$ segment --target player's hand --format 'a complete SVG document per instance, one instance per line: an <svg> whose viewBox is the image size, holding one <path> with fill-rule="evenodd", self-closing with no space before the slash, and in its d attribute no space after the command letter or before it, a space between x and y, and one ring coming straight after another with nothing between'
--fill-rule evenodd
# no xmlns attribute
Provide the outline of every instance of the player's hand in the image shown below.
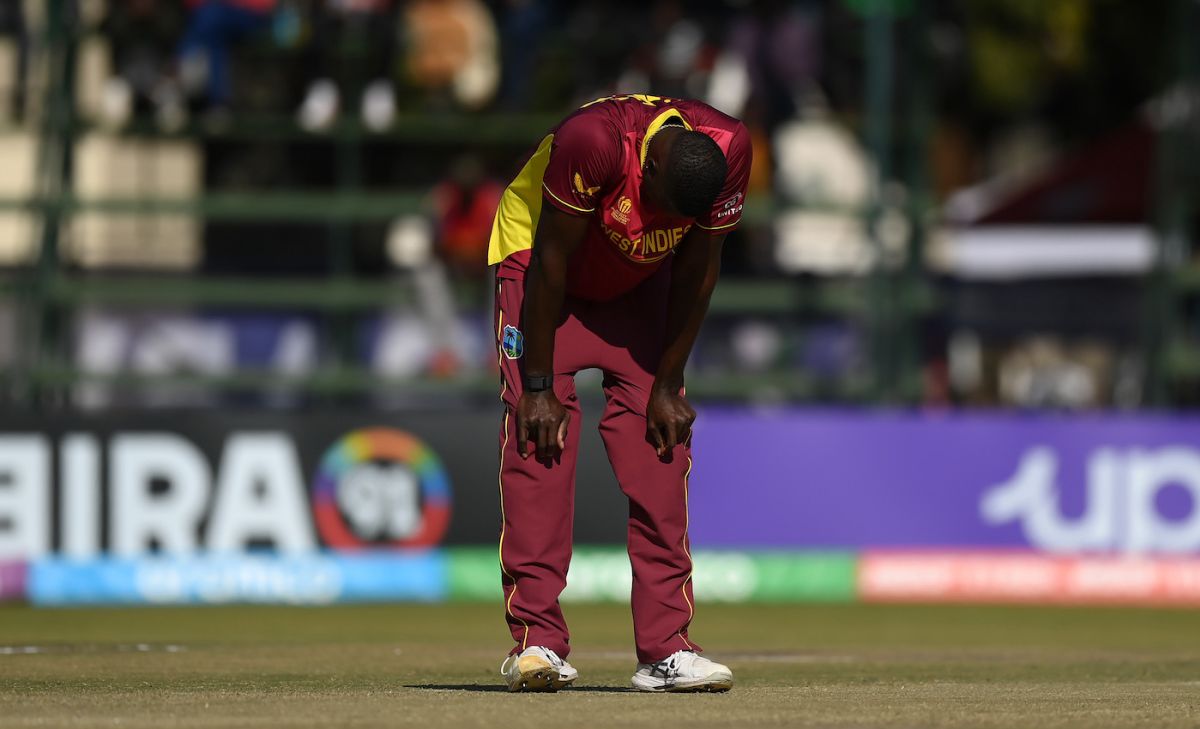
<svg viewBox="0 0 1200 729"><path fill-rule="evenodd" d="M529 456L528 441L534 443L538 460L556 457L564 449L570 415L551 389L550 389L533 393L526 392L522 394L517 407L517 451L523 459Z"/></svg>
<svg viewBox="0 0 1200 729"><path fill-rule="evenodd" d="M690 436L692 425L696 418L696 412L675 387L656 385L652 389L647 408L647 437L654 446L659 457L669 454L677 444L685 443Z"/></svg>

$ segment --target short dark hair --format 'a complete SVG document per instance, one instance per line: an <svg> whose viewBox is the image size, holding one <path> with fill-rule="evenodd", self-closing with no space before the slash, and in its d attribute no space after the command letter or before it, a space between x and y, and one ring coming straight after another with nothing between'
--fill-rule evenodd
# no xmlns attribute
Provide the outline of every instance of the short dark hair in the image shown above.
<svg viewBox="0 0 1200 729"><path fill-rule="evenodd" d="M688 217L699 217L711 209L724 184L727 172L727 161L720 148L712 138L701 132L686 130L678 134L669 152L666 167L666 190L669 201L678 212Z"/></svg>

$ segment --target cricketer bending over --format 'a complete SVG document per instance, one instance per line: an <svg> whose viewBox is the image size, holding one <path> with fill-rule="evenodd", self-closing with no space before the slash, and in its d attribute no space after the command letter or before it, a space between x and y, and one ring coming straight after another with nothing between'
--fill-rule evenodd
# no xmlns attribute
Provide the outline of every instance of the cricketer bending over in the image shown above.
<svg viewBox="0 0 1200 729"><path fill-rule="evenodd" d="M688 537L687 482L691 467L690 441L695 412L685 398L683 372L718 278L723 240L740 220L752 157L744 124L700 102L634 94L600 99L571 114L545 137L503 195L492 229L488 265L496 265L495 320L504 401L499 480L502 521L499 550L507 621L516 644L501 669L511 691L554 690L574 683L579 673L568 663L569 635L559 603L571 556L575 473L580 417L573 375L585 367L601 369L606 404L599 428L615 475L629 502L628 547L633 573L631 599L638 666L631 682L643 691L724 691L732 687L732 671L703 657L687 631L694 614Z"/></svg>

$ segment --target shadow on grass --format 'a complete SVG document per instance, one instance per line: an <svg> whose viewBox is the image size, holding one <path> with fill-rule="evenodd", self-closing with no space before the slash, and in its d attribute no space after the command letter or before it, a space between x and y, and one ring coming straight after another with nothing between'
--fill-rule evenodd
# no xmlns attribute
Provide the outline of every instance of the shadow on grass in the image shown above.
<svg viewBox="0 0 1200 729"><path fill-rule="evenodd" d="M498 692L509 693L504 685L490 684L414 684L403 687L413 689L451 691L480 692ZM574 686L561 690L561 693L597 692L602 693L636 693L632 688L609 686ZM552 692L528 692L532 693L554 693Z"/></svg>

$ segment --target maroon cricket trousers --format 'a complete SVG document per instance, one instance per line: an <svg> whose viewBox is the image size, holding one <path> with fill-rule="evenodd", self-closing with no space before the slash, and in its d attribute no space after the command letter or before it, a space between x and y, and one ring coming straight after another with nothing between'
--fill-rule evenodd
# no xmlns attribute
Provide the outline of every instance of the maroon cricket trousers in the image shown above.
<svg viewBox="0 0 1200 729"><path fill-rule="evenodd" d="M538 461L531 445L529 458L523 460L517 451L516 408L524 386L524 358L501 346L507 326L522 332L523 279L497 277L495 320L505 409L500 436L501 448L499 482L502 523L499 549L507 620L516 643L514 653L530 646L546 646L563 658L569 654L569 633L559 603L571 558L575 479L581 414L573 376L582 369L600 368L606 405L599 428L612 468L629 504L627 545L633 573L631 604L638 661L656 662L681 649L700 650L687 636L693 614L692 567L688 540L687 481L691 465L689 445L680 445L661 459L646 437L646 406L663 345L669 270L667 265L637 288L611 302L591 302L566 296L556 334L554 354L555 392L571 417L565 447L559 459Z"/></svg>

